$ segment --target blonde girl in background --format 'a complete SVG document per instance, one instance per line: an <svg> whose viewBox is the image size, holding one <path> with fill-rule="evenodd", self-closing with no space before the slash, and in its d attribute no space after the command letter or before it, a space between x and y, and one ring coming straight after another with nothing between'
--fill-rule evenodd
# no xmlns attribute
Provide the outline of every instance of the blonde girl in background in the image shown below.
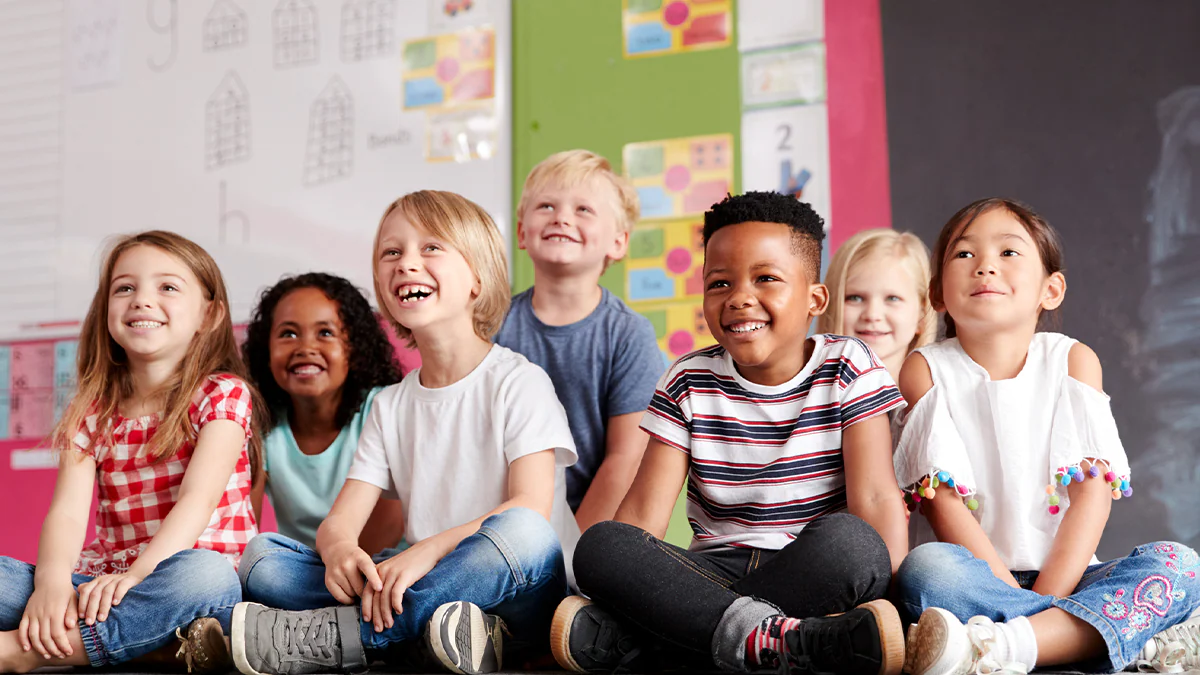
<svg viewBox="0 0 1200 675"><path fill-rule="evenodd" d="M149 655L183 635L188 664L203 670L229 668L230 658L222 635L242 594L235 567L257 528L250 490L259 464L260 443L253 431L263 410L247 381L232 329L224 282L213 258L193 242L170 232L150 231L120 239L108 255L79 338L78 392L53 433L53 446L60 456L57 482L40 537L37 565L0 557L0 672L25 672L44 666L108 666ZM95 541L84 547L89 508L95 486L99 489Z"/></svg>
<svg viewBox="0 0 1200 675"><path fill-rule="evenodd" d="M937 319L929 300L930 261L928 249L914 234L882 228L859 231L839 247L831 263L825 280L830 293L829 308L818 318L818 332L856 337L866 343L884 363L893 379L898 381L900 369L907 355L913 350L932 343L936 337Z"/></svg>

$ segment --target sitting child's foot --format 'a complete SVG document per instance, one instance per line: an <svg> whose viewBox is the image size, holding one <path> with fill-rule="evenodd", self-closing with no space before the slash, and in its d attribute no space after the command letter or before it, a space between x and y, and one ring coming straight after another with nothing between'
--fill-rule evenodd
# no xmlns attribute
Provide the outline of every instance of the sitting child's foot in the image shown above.
<svg viewBox="0 0 1200 675"><path fill-rule="evenodd" d="M564 669L579 673L598 672L613 672L619 668L638 670L643 669L645 659L634 637L615 618L585 598L578 596L570 596L561 602L554 615L551 627L551 650L556 661Z"/></svg>
<svg viewBox="0 0 1200 675"><path fill-rule="evenodd" d="M768 617L747 639L748 661L751 667L787 669L792 675L803 675L819 673L837 673L875 675L899 675L904 659L903 631L898 614L892 603L877 599L843 614L799 620L781 616Z"/></svg>
<svg viewBox="0 0 1200 675"><path fill-rule="evenodd" d="M477 606L468 602L459 601L443 604L435 610L428 624L425 636L428 646L434 656L445 668L454 673L467 674L494 673L502 668L504 622L496 616L487 614Z"/></svg>
<svg viewBox="0 0 1200 675"><path fill-rule="evenodd" d="M1012 675L1028 673L1030 665L1007 660L998 647L996 634L998 626L989 619L979 616L971 618L965 627L950 611L939 608L930 608L923 612L918 622L909 631L905 671L913 675L962 675L968 673L984 672L999 675Z"/></svg>
<svg viewBox="0 0 1200 675"><path fill-rule="evenodd" d="M303 675L311 673L346 672L364 672L367 668L365 652L361 639L359 611L357 607L343 606L301 611L288 611L269 608L256 603L242 602L235 606L232 617L231 636L234 664L244 675Z"/></svg>
<svg viewBox="0 0 1200 675"><path fill-rule="evenodd" d="M1184 622L1155 634L1144 646L1129 669L1141 672L1154 672L1173 673L1200 670L1200 611Z"/></svg>
<svg viewBox="0 0 1200 675"><path fill-rule="evenodd" d="M209 617L193 620L186 629L178 628L176 634L181 643L175 658L182 661L186 664L188 672L203 675L210 673L225 673L233 666L229 645L218 619Z"/></svg>

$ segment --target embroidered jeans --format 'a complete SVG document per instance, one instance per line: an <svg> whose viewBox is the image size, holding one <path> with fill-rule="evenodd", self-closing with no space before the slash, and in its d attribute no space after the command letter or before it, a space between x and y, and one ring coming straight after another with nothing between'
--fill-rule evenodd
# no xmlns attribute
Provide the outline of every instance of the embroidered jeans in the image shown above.
<svg viewBox="0 0 1200 675"><path fill-rule="evenodd" d="M1022 588L1017 590L994 576L988 565L961 546L942 543L925 544L911 551L897 572L898 609L906 620L915 621L926 608L937 607L950 611L963 621L978 615L998 622L1021 616L1031 616L1055 606L1094 626L1106 640L1109 658L1104 663L1088 664L1089 670L1120 671L1133 661L1142 647L1156 633L1183 621L1200 605L1200 563L1194 550L1174 542L1156 542L1137 547L1129 556L1089 566L1071 596L1058 598L1029 591L1038 575L1036 571L1017 571L1013 573Z"/></svg>

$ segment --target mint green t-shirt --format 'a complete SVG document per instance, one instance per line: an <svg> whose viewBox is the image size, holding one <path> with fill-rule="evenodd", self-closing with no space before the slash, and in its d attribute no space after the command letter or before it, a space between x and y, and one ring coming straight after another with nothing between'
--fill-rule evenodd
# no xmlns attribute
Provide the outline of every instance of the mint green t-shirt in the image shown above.
<svg viewBox="0 0 1200 675"><path fill-rule="evenodd" d="M275 512L279 533L314 548L317 528L329 512L345 481L355 454L360 434L376 395L383 388L375 388L369 392L360 409L347 423L330 446L318 455L305 455L299 448L286 418L264 438L264 468L268 475L266 490Z"/></svg>

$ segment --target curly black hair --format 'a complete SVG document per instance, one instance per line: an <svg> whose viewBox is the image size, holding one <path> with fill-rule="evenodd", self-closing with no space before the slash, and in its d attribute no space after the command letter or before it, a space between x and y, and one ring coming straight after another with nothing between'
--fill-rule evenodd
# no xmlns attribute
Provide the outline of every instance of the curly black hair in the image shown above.
<svg viewBox="0 0 1200 675"><path fill-rule="evenodd" d="M825 237L824 221L808 203L802 202L791 196L775 192L761 192L751 191L738 196L728 195L721 202L714 204L704 215L703 240L705 248L715 232L727 226L747 222L763 222L784 224L791 228L792 253L804 257L807 265L814 273L814 280L821 277L821 265L822 243Z"/></svg>
<svg viewBox="0 0 1200 675"><path fill-rule="evenodd" d="M277 383L271 371L269 346L274 310L281 299L291 291L303 288L314 288L322 291L327 298L337 303L339 315L345 331L349 357L348 371L335 421L339 428L345 426L361 407L371 388L397 383L401 376L393 346L362 292L345 278L323 273L306 273L296 276L285 277L262 293L249 325L242 353L251 376L266 402L269 413L269 429L274 429L291 410L291 398Z"/></svg>

